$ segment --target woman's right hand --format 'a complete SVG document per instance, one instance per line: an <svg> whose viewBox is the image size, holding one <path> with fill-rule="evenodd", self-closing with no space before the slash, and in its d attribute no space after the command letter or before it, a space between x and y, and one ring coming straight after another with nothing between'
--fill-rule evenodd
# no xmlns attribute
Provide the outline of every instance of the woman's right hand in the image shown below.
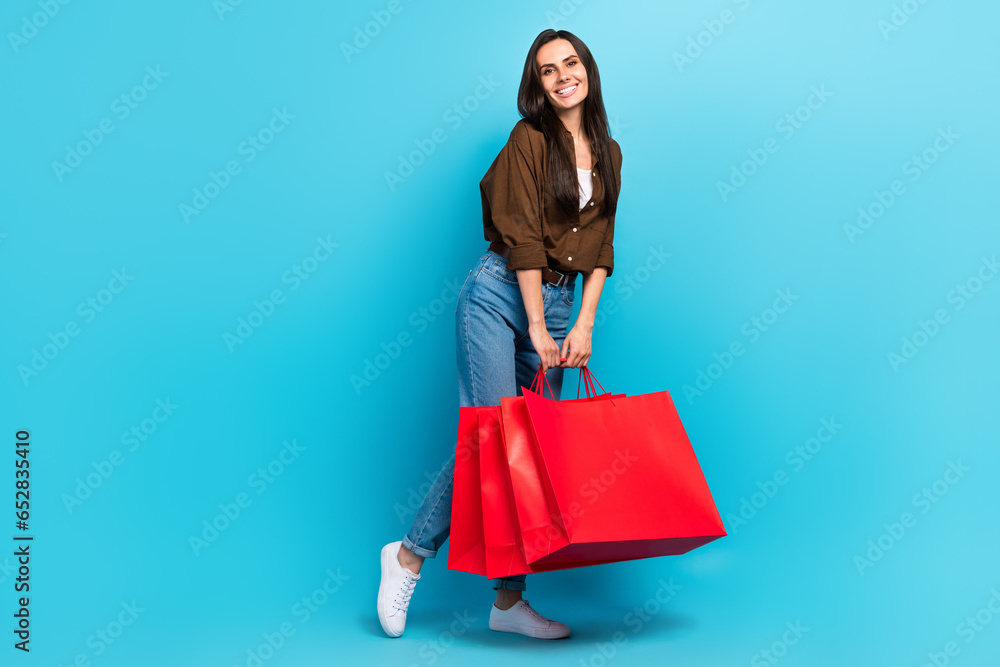
<svg viewBox="0 0 1000 667"><path fill-rule="evenodd" d="M560 347L549 334L544 324L540 324L536 326L529 326L528 333L533 346L539 357L543 373L553 367L559 366L561 362L560 353Z"/></svg>

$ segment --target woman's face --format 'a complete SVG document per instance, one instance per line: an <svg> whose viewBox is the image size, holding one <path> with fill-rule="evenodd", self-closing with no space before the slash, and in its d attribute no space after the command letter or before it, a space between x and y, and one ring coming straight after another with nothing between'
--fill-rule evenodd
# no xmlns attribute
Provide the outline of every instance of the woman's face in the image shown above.
<svg viewBox="0 0 1000 667"><path fill-rule="evenodd" d="M565 39L555 39L541 46L537 52L536 61L543 90L553 107L558 112L572 108L582 103L588 93L588 82L587 73L576 54L571 43Z"/></svg>

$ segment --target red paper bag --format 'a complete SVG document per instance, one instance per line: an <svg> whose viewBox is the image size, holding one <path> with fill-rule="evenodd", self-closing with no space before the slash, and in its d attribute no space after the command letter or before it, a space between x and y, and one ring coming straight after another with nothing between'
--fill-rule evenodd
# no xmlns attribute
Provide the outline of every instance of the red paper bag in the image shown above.
<svg viewBox="0 0 1000 667"><path fill-rule="evenodd" d="M479 413L480 431L480 477L482 492L483 529L486 554L486 576L495 578L605 563L610 560L581 561L529 564L525 557L505 450L507 439L511 432L502 423L499 409L494 407L481 409ZM523 401L521 397L510 397L514 400Z"/></svg>
<svg viewBox="0 0 1000 667"><path fill-rule="evenodd" d="M504 445L520 542L526 562L530 563L569 544L569 538L538 450L537 445L523 397L503 397L501 401L501 413L504 430ZM601 400L612 397L609 393L586 398L569 400Z"/></svg>
<svg viewBox="0 0 1000 667"><path fill-rule="evenodd" d="M483 539L483 529L479 466L479 427L478 412L484 408L473 406L459 408L459 417L452 499L450 541L448 556L448 568L482 575L486 575L485 547Z"/></svg>
<svg viewBox="0 0 1000 667"><path fill-rule="evenodd" d="M519 522L520 516L539 518L538 531L542 528L541 523L555 531L562 529L555 503L540 481L540 470L534 466L537 459L533 443L533 435L523 403L523 396L502 397L500 408L485 408L480 413L480 470L487 576L493 578L602 563L606 561L529 565L523 539L524 531ZM588 382L587 397L568 400L598 400L611 395L594 396L593 385ZM512 484L514 469L508 462L515 459L519 489ZM532 388L544 382L540 368L532 384ZM537 533L538 538L549 539L545 533Z"/></svg>
<svg viewBox="0 0 1000 667"><path fill-rule="evenodd" d="M727 535L703 474L668 391L596 401L554 401L526 389L524 399L549 487L564 521L568 544L559 548L553 543L548 554L534 561L531 565L600 560L618 560L680 554Z"/></svg>
<svg viewBox="0 0 1000 667"><path fill-rule="evenodd" d="M484 408L479 412L481 508L485 549L486 575L493 578L515 574L511 566L517 563L519 552L516 536L516 524L513 520L513 508L510 503L509 476L506 476L502 425L500 419L500 408L494 407Z"/></svg>

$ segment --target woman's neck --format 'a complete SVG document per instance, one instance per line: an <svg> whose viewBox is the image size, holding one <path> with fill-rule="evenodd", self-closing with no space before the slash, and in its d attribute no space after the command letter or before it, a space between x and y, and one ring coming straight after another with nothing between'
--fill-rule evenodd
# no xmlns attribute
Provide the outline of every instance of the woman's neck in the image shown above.
<svg viewBox="0 0 1000 667"><path fill-rule="evenodd" d="M581 104L561 113L557 112L557 115L566 129L570 131L574 138L577 139L581 137L582 129L582 114L581 110L582 104Z"/></svg>

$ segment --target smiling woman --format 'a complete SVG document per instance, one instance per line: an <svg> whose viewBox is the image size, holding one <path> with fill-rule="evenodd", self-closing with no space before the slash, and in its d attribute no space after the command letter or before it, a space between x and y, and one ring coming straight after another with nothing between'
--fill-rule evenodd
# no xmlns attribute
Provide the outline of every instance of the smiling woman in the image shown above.
<svg viewBox="0 0 1000 667"><path fill-rule="evenodd" d="M516 101L521 117L480 182L484 238L491 243L475 264L457 297L456 328L460 407L498 406L502 397L519 396L540 369L555 399L560 394L564 369L586 367L591 355L591 336L603 285L614 269L613 235L621 176L621 149L609 133L597 65L587 46L572 33L548 29L537 35L526 58ZM408 606L425 558L433 558L450 534L455 457L454 452L433 481L403 540L386 544L381 553L381 580L376 604L380 622L387 635L398 638L404 631ZM498 595L490 613L489 628L549 640L570 635L567 625L541 617L522 597L526 575L514 575L493 581ZM569 328L577 275L582 275L583 289L577 320Z"/></svg>

